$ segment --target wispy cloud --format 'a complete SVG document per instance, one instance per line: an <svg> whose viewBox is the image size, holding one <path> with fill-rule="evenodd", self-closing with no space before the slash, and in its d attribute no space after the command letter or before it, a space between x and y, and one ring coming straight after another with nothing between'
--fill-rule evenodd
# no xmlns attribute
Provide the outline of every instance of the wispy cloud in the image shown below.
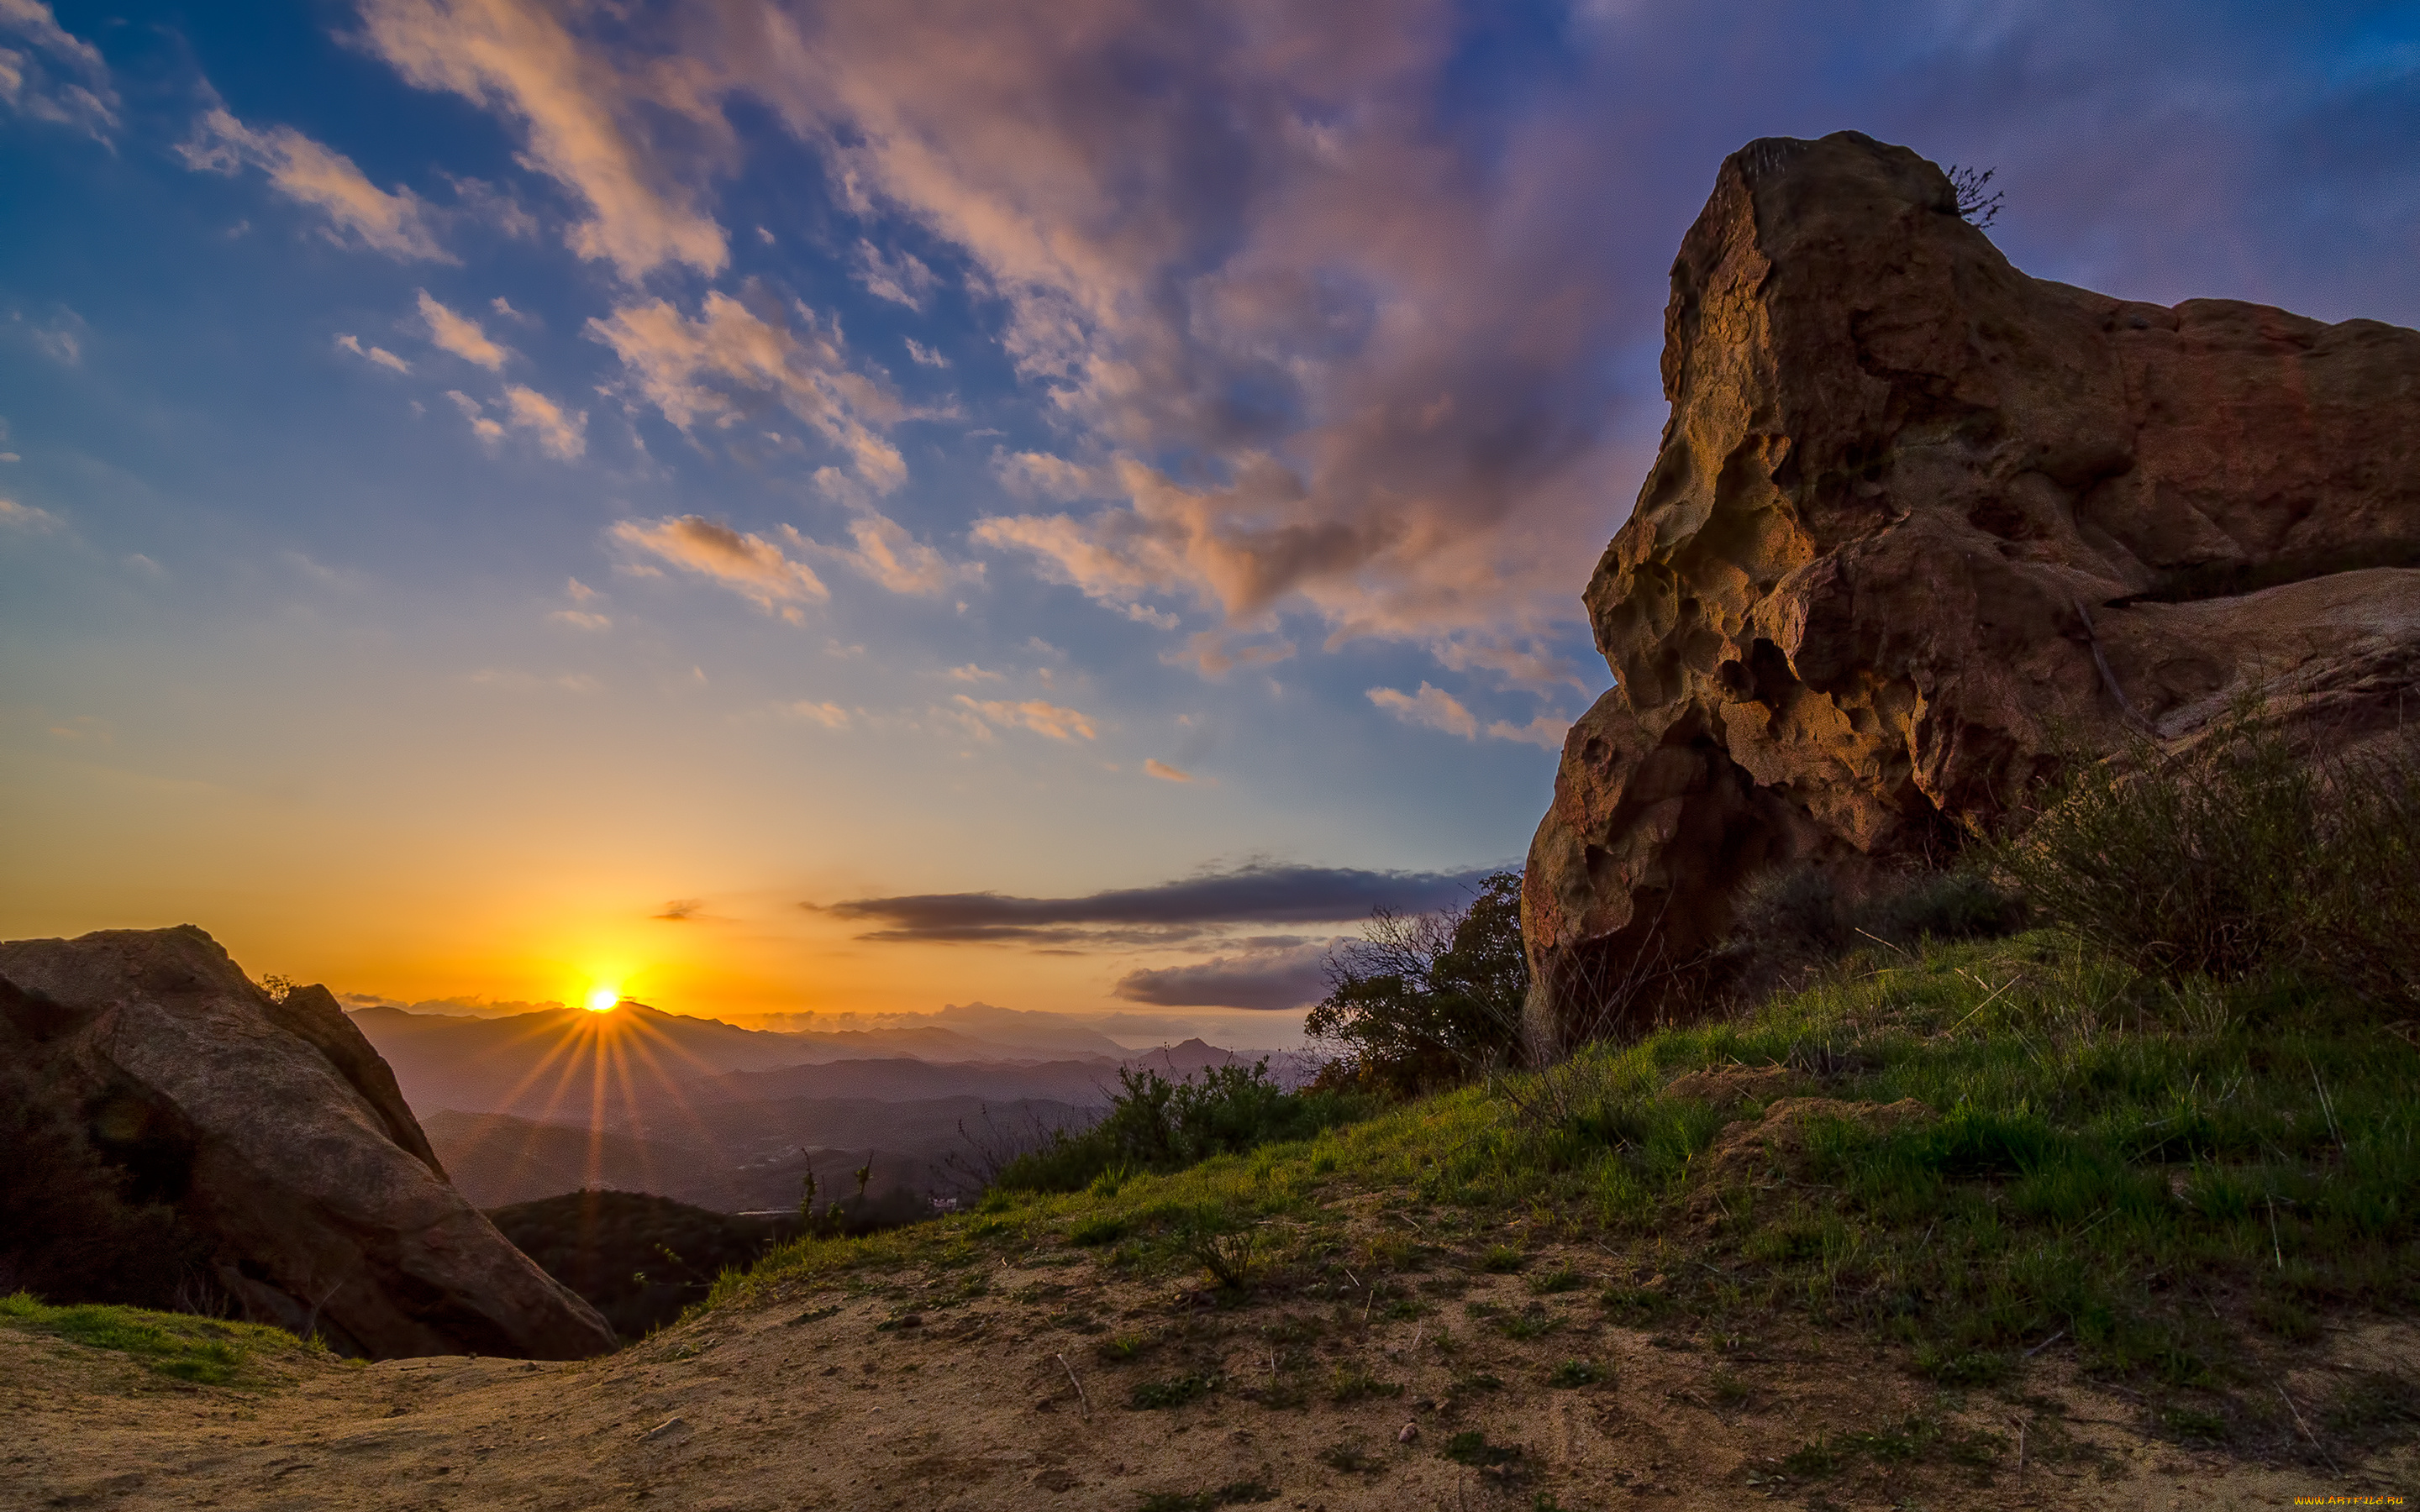
<svg viewBox="0 0 2420 1512"><path fill-rule="evenodd" d="M1423 681L1415 694L1383 687L1367 690L1368 700L1406 724L1437 730L1473 741L1480 736L1559 749L1570 725L1570 719L1552 714L1540 714L1522 726L1499 718L1482 725L1467 706L1449 693Z"/></svg>
<svg viewBox="0 0 2420 1512"><path fill-rule="evenodd" d="M868 239L859 239L852 260L855 276L867 290L877 297L920 311L938 282L930 269L911 253L903 252L888 256Z"/></svg>
<svg viewBox="0 0 2420 1512"><path fill-rule="evenodd" d="M417 292L417 304L433 346L490 371L500 371L512 355L509 349L492 341L475 319L461 316L432 297L424 289Z"/></svg>
<svg viewBox="0 0 2420 1512"><path fill-rule="evenodd" d="M853 721L850 711L832 702L799 701L780 705L779 712L790 717L811 720L831 730L847 729Z"/></svg>
<svg viewBox="0 0 2420 1512"><path fill-rule="evenodd" d="M1571 726L1571 719L1549 714L1543 714L1534 717L1528 724L1517 726L1503 720L1493 721L1487 726L1486 733L1493 738L1534 745L1549 750L1560 750Z"/></svg>
<svg viewBox="0 0 2420 1512"><path fill-rule="evenodd" d="M33 533L46 533L63 527L63 522L58 517L37 507L23 504L0 496L0 527Z"/></svg>
<svg viewBox="0 0 2420 1512"><path fill-rule="evenodd" d="M1174 783L1190 783L1195 779L1191 774L1161 762L1155 758L1146 758L1142 767L1148 776Z"/></svg>
<svg viewBox="0 0 2420 1512"><path fill-rule="evenodd" d="M590 319L589 333L613 349L643 394L674 425L687 432L702 421L723 426L735 424L760 399L772 398L822 433L844 455L860 481L880 493L903 484L908 473L902 454L876 432L905 418L906 409L885 386L851 366L838 330L801 306L786 313L773 306L762 314L720 290L707 295L693 320L661 299L623 306L608 319Z"/></svg>
<svg viewBox="0 0 2420 1512"><path fill-rule="evenodd" d="M728 139L728 127L700 91L697 69L674 67L618 69L605 51L569 31L554 8L530 0L363 0L362 8L366 43L417 87L450 92L505 116L525 137L523 162L556 180L584 202L588 215L570 228L566 241L581 256L609 262L629 281L669 263L717 274L728 262L722 229L696 205L689 164L667 159L660 135L647 131L645 116L684 119L720 143Z"/></svg>
<svg viewBox="0 0 2420 1512"><path fill-rule="evenodd" d="M616 523L608 533L623 545L683 570L704 576L792 624L804 624L800 604L827 600L829 590L807 564L790 559L776 543L698 515L688 515L649 521L628 520Z"/></svg>
<svg viewBox="0 0 2420 1512"><path fill-rule="evenodd" d="M1469 739L1476 739L1479 724L1469 709L1450 694L1423 682L1415 695L1386 687L1367 690L1369 701L1408 724L1435 729Z"/></svg>
<svg viewBox="0 0 2420 1512"><path fill-rule="evenodd" d="M454 261L430 231L430 207L407 186L389 193L374 185L350 159L285 126L254 131L223 108L211 108L200 117L191 137L177 149L190 169L233 176L248 165L264 171L278 193L321 212L329 221L322 233L338 245L357 246L404 258Z"/></svg>
<svg viewBox="0 0 2420 1512"><path fill-rule="evenodd" d="M374 346L365 347L353 334L339 334L334 343L338 348L361 357L373 363L399 374L409 375L411 370L409 362L381 347Z"/></svg>
<svg viewBox="0 0 2420 1512"><path fill-rule="evenodd" d="M863 510L848 522L851 545L844 547L805 543L814 551L841 563L892 593L934 597L955 584L981 576L982 563L951 563L933 548L915 539L903 526L875 511Z"/></svg>
<svg viewBox="0 0 2420 1512"><path fill-rule="evenodd" d="M550 612L548 619L584 631L599 632L610 629L613 622L607 615L591 611L573 609L560 609Z"/></svg>
<svg viewBox="0 0 2420 1512"><path fill-rule="evenodd" d="M505 433L502 423L487 416L480 402L458 391L447 390L444 395L455 404L470 424L473 431L482 441L491 444L501 442Z"/></svg>
<svg viewBox="0 0 2420 1512"><path fill-rule="evenodd" d="M75 128L104 143L116 126L119 104L105 60L97 47L61 28L45 0L0 0L0 38L14 38L27 50L0 47L0 102L23 116Z"/></svg>
<svg viewBox="0 0 2420 1512"><path fill-rule="evenodd" d="M882 926L860 938L887 941L1066 941L1070 929L1117 925L1179 932L1242 923L1345 922L1365 918L1377 907L1418 913L1465 903L1486 871L1446 872L1388 872L1260 863L1141 887L1107 890L1076 897L1025 898L985 892L856 898L819 909L839 918Z"/></svg>
<svg viewBox="0 0 2420 1512"><path fill-rule="evenodd" d="M1210 680L1218 680L1235 668L1275 664L1294 657L1297 649L1294 642L1287 640L1241 645L1226 631L1214 629L1195 633L1182 648L1163 653L1159 659L1165 665L1188 667ZM1140 605L1127 607L1128 616L1156 623L1147 609ZM1163 624L1162 628L1173 628L1172 624Z"/></svg>
<svg viewBox="0 0 2420 1512"><path fill-rule="evenodd" d="M979 701L963 694L954 696L954 702L975 717L989 724L1008 728L1021 728L1060 741L1094 740L1096 732L1090 718L1078 711L1039 700L1016 701Z"/></svg>
<svg viewBox="0 0 2420 1512"><path fill-rule="evenodd" d="M508 384L504 392L506 410L514 426L530 431L546 453L563 461L574 460L584 455L586 412L570 412L542 394L525 386Z"/></svg>
<svg viewBox="0 0 2420 1512"><path fill-rule="evenodd" d="M905 337L903 340L912 361L919 365L946 368L952 365L949 358L935 348L926 346L912 337Z"/></svg>

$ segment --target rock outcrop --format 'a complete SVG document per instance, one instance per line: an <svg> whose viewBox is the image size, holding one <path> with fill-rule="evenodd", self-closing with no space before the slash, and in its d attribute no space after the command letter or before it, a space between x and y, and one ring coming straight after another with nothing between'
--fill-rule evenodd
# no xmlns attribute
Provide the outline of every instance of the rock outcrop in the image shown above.
<svg viewBox="0 0 2420 1512"><path fill-rule="evenodd" d="M1652 1000L1622 994L1648 964L1683 962L1730 928L1736 892L1759 870L1798 861L1854 873L1948 846L1974 823L1989 824L2074 748L2115 748L2130 731L2184 738L2249 694L2283 720L2326 724L2354 739L2420 708L2420 334L2364 319L2329 325L2265 306L2205 299L2162 308L2024 276L1962 216L1946 175L1909 150L1843 132L1819 141L1760 140L1730 158L1673 267L1662 368L1670 414L1653 469L1584 595L1598 643L1619 684L1573 727L1528 862L1522 910L1533 974L1531 1033L1563 1037Z"/></svg>
<svg viewBox="0 0 2420 1512"><path fill-rule="evenodd" d="M322 987L297 988L279 1001L254 985L208 933L187 927L0 943L0 1054L70 1120L111 1169L138 1174L144 1198L170 1209L216 1284L255 1319L321 1334L347 1351L379 1357L467 1352L569 1360L611 1350L616 1339L602 1317L523 1256L452 1187L383 1061Z"/></svg>

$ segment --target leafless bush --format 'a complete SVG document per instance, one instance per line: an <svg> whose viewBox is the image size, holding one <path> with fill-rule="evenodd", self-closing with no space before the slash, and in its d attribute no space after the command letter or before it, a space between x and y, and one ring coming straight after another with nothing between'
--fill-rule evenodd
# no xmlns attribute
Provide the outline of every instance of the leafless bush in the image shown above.
<svg viewBox="0 0 2420 1512"><path fill-rule="evenodd" d="M1959 215L1980 229L1988 228L1996 219L2005 199L2004 192L1987 192L1988 186L1996 174L1996 169L1978 169L1950 164L1947 174L1956 195L1956 210Z"/></svg>
<svg viewBox="0 0 2420 1512"><path fill-rule="evenodd" d="M947 1180L960 1197L972 1198L994 1187L1003 1171L1020 1158L1050 1147L1054 1136L1069 1130L1070 1124L1047 1122L1032 1107L1025 1108L1021 1119L1003 1121L985 1104L980 1108L975 1126L961 1119L956 1127L960 1147L944 1154L939 1166Z"/></svg>

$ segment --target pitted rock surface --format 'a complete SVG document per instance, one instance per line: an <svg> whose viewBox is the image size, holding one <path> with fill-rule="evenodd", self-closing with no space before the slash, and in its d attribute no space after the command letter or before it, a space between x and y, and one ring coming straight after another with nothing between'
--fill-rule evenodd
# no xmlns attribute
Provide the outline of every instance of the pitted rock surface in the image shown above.
<svg viewBox="0 0 2420 1512"><path fill-rule="evenodd" d="M2132 733L2184 739L2250 695L2282 721L2326 725L2338 744L2400 726L2420 671L2420 332L2362 319L2330 325L2265 306L2210 299L2163 308L2027 277L1962 218L1944 173L1911 151L1842 132L1820 141L1760 140L1730 158L1674 264L1662 371L1671 410L1656 462L1584 594L1598 643L1618 682L1572 729L1528 866L1523 924L1534 975L1530 1031L1544 1040L1670 1006L1623 986L1702 949L1730 928L1736 893L1761 869L1802 861L1857 875L1992 822L2071 749L2114 749Z"/></svg>

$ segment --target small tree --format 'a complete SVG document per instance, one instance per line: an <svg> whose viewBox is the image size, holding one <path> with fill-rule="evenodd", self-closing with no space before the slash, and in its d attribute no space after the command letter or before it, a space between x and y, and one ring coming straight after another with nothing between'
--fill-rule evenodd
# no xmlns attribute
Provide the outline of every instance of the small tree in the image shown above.
<svg viewBox="0 0 2420 1512"><path fill-rule="evenodd" d="M1358 940L1342 944L1326 965L1330 990L1305 1020L1311 1038L1337 1046L1340 1054L1324 1082L1357 1082L1404 1093L1459 1081L1511 1059L1517 1051L1528 973L1520 934L1521 873L1508 871L1488 875L1465 907L1412 916L1376 909Z"/></svg>

